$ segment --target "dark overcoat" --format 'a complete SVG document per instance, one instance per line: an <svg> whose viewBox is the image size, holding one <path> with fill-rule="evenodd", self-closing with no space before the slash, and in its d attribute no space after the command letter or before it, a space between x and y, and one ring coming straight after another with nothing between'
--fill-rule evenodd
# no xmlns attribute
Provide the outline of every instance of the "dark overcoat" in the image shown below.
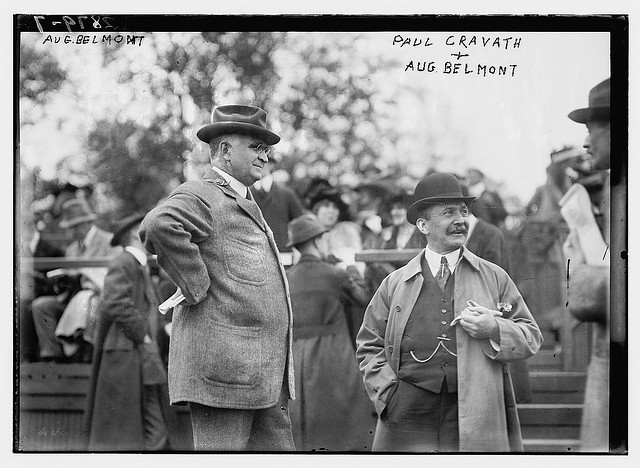
<svg viewBox="0 0 640 468"><path fill-rule="evenodd" d="M256 409L272 407L278 402L284 383L292 398L295 394L291 340L292 316L287 279L272 232L266 223L257 204L241 196L215 170L209 170L203 180L186 182L180 186L146 216L141 225L140 235L147 251L157 255L158 263L185 297L185 302L174 309L168 363L169 391L172 404L196 403L217 408Z"/></svg>
<svg viewBox="0 0 640 468"><path fill-rule="evenodd" d="M124 251L110 262L103 292L98 306L92 374L85 418L85 427L89 451L99 451L144 450L143 409L142 393L144 383L166 386L166 374L155 343L144 343L144 335L153 336L149 318L153 301L146 289L143 267L131 253Z"/></svg>
<svg viewBox="0 0 640 468"><path fill-rule="evenodd" d="M299 263L288 269L294 317L294 356L297 400L290 405L290 412L295 445L298 450L309 451L323 449L331 451L370 451L376 420L374 408L365 391L348 330L345 306L352 304L362 308L369 299L355 267L346 272L309 254L301 256Z"/></svg>

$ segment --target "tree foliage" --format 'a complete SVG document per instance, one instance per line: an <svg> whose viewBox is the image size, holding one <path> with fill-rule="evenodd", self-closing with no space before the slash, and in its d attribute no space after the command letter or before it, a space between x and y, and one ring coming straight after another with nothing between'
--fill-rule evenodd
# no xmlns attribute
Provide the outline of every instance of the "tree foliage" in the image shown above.
<svg viewBox="0 0 640 468"><path fill-rule="evenodd" d="M167 195L167 190L177 185L181 179L182 161L179 156L185 144L178 134L166 132L164 128L156 122L148 127L141 127L130 121L122 123L110 121L97 122L95 129L88 135L88 146L93 155L90 160L90 166L97 180L107 185L110 194L118 203L120 210L129 210L146 211L153 207L160 199Z"/></svg>
<svg viewBox="0 0 640 468"><path fill-rule="evenodd" d="M55 57L42 51L36 49L30 44L20 43L20 52L19 87L20 97L31 99L37 104L43 105L49 96L57 91L63 84L66 78L66 74L60 67Z"/></svg>

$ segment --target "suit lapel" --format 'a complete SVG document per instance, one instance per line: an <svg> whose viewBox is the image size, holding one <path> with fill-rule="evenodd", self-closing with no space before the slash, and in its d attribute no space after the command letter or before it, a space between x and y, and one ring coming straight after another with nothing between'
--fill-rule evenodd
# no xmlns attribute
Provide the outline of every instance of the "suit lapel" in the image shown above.
<svg viewBox="0 0 640 468"><path fill-rule="evenodd" d="M255 201L247 199L239 195L236 191L232 189L227 181L213 170L209 170L205 175L204 178L207 182L212 183L219 187L222 192L228 196L234 198L239 207L249 215L258 225L263 231L266 231L266 225L260 209Z"/></svg>

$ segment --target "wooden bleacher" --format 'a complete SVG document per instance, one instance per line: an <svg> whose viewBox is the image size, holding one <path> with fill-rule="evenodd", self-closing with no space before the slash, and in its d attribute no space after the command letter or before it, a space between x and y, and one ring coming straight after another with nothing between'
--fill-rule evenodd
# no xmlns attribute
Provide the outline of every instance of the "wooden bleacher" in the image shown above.
<svg viewBox="0 0 640 468"><path fill-rule="evenodd" d="M67 452L82 451L82 421L90 372L90 364L20 363L16 389L17 395L14 447L18 452ZM525 451L531 453L572 453L580 450L579 433L586 372L578 370L584 363L570 363L585 353L579 351L585 343L576 341L575 346L556 353L553 349L543 349L535 356L528 360L532 398L531 403L518 405ZM108 259L40 259L21 259L21 267L42 270L57 268L102 267L107 265ZM192 450L188 407L177 407L178 425L171 430L177 443L172 448L178 451ZM420 251L367 251L356 255L356 260L364 262L406 262ZM567 360L565 350L571 348L571 359ZM568 336L569 341L575 330L571 330Z"/></svg>

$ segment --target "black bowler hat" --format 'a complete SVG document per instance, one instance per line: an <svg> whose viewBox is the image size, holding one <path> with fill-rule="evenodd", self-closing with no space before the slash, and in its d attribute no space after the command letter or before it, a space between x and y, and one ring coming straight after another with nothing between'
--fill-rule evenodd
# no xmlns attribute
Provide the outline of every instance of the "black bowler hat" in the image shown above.
<svg viewBox="0 0 640 468"><path fill-rule="evenodd" d="M610 120L610 79L608 78L590 90L588 100L588 107L575 110L568 114L568 117L572 120L576 122L585 124L592 121L603 120Z"/></svg>
<svg viewBox="0 0 640 468"><path fill-rule="evenodd" d="M260 139L269 145L274 145L280 141L280 137L266 128L266 112L262 109L254 106L242 105L225 105L216 107L213 111L211 117L211 123L198 130L197 135L200 140L209 143L214 137L226 134L244 134Z"/></svg>
<svg viewBox="0 0 640 468"><path fill-rule="evenodd" d="M296 218L288 223L288 242L286 247L292 247L313 239L328 231L328 229L321 225L321 224L313 214L305 214Z"/></svg>
<svg viewBox="0 0 640 468"><path fill-rule="evenodd" d="M460 183L454 175L447 173L433 173L422 178L416 186L414 193L415 202L411 205L407 211L407 218L410 223L415 224L420 213L428 204L442 202L461 202L468 203L476 197L463 195Z"/></svg>
<svg viewBox="0 0 640 468"><path fill-rule="evenodd" d="M143 220L145 215L140 213L134 213L119 219L113 222L112 227L113 236L111 242L111 246L121 245L122 238L130 229L132 227Z"/></svg>

